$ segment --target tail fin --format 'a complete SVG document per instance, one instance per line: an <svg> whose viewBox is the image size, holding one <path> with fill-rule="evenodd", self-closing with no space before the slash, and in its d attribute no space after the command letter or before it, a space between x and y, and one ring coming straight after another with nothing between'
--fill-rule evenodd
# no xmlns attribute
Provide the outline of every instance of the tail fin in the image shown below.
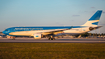
<svg viewBox="0 0 105 59"><path fill-rule="evenodd" d="M83 25L81 26L89 26L96 27L98 24L102 11L103 10L98 10L87 22Z"/></svg>

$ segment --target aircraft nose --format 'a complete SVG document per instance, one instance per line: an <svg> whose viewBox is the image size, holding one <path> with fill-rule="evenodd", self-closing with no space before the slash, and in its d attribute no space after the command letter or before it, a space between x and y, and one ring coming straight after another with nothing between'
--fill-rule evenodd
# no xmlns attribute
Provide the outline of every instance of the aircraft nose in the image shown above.
<svg viewBox="0 0 105 59"><path fill-rule="evenodd" d="M2 32L2 33L7 35L8 33L5 31Z"/></svg>
<svg viewBox="0 0 105 59"><path fill-rule="evenodd" d="M5 31L1 32L4 34L5 34Z"/></svg>

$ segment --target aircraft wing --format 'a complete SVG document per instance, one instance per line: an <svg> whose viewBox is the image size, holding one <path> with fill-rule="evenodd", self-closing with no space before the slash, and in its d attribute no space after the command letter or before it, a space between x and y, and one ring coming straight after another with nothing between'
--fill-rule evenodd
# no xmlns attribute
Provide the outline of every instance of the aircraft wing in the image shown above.
<svg viewBox="0 0 105 59"><path fill-rule="evenodd" d="M63 32L63 31L72 29L73 27L72 25L72 27L65 29L56 30L44 32L40 33L46 35L53 34Z"/></svg>

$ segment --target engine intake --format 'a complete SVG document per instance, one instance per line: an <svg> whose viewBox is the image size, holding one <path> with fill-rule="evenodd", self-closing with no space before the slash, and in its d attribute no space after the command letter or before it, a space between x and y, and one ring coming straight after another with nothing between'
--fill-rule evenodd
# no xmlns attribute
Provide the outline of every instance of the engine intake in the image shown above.
<svg viewBox="0 0 105 59"><path fill-rule="evenodd" d="M43 35L39 34L34 34L34 39L41 39L41 36Z"/></svg>

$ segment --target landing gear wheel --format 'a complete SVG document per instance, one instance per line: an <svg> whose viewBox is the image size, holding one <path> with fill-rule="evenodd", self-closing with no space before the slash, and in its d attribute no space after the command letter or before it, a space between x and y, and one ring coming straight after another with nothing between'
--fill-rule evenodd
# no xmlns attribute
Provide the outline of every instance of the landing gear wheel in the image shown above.
<svg viewBox="0 0 105 59"><path fill-rule="evenodd" d="M48 39L51 40L51 38Z"/></svg>
<svg viewBox="0 0 105 59"><path fill-rule="evenodd" d="M52 40L55 40L55 38L52 38Z"/></svg>
<svg viewBox="0 0 105 59"><path fill-rule="evenodd" d="M49 40L55 40L55 38L49 38Z"/></svg>
<svg viewBox="0 0 105 59"><path fill-rule="evenodd" d="M49 35L49 40L55 40L54 36L52 34L50 37Z"/></svg>

